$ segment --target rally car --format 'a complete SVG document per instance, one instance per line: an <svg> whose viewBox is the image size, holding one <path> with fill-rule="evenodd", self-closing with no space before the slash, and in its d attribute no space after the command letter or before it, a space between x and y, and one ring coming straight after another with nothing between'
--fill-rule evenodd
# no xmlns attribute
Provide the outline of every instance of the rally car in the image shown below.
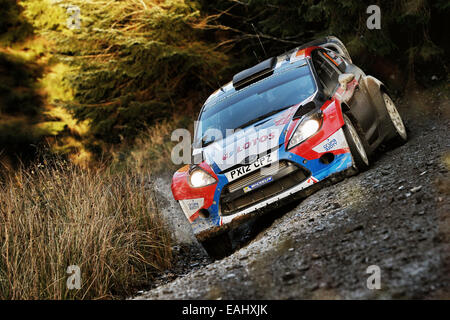
<svg viewBox="0 0 450 320"><path fill-rule="evenodd" d="M401 117L384 84L379 80L366 74L353 63L343 43L335 37L325 37L296 48L279 56L268 59L235 75L231 81L214 92L203 105L195 128L193 150L194 163L183 167L173 175L172 192L190 223L197 238L213 258L226 255L231 249L228 232L247 219L290 199L307 194L306 190L315 184L343 172L367 170L379 145L394 141L401 143L407 141L407 133Z"/></svg>

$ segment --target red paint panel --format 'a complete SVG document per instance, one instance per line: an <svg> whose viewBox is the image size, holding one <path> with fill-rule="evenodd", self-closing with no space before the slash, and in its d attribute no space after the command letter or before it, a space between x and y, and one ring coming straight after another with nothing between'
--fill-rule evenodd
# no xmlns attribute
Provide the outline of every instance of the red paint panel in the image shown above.
<svg viewBox="0 0 450 320"><path fill-rule="evenodd" d="M304 53L306 57L311 57L312 50L313 52L315 49L319 49L322 47L315 46L311 46L313 47L309 47L305 49L304 48Z"/></svg>
<svg viewBox="0 0 450 320"><path fill-rule="evenodd" d="M294 153L308 160L318 159L323 153L318 153L311 149L319 144L330 136L343 126L344 122L339 102L334 99L326 102L321 108L323 112L323 119L322 126L317 133L310 138L299 145L290 150L290 152ZM342 149L340 150L330 151L334 154L340 154L346 151ZM287 147L288 139L286 139L285 143L285 147ZM289 139L292 129L288 136Z"/></svg>
<svg viewBox="0 0 450 320"><path fill-rule="evenodd" d="M173 195L176 200L191 199L200 198L204 198L204 204L202 208L208 208L212 205L213 201L214 194L217 186L217 183L208 186L197 188L191 187L188 181L189 174L189 170L187 170L183 167L174 174L171 187ZM217 176L206 162L203 162L198 166L203 169L210 174L217 180ZM198 217L198 211L191 218Z"/></svg>
<svg viewBox="0 0 450 320"><path fill-rule="evenodd" d="M192 222L196 220L199 216L199 212L198 211L192 215L189 219L190 222Z"/></svg>

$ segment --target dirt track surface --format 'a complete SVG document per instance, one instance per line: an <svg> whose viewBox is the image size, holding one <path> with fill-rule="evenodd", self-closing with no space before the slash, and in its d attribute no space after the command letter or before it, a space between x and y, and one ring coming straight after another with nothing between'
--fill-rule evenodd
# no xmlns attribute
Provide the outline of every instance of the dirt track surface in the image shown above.
<svg viewBox="0 0 450 320"><path fill-rule="evenodd" d="M139 295L137 299L356 299L449 298L450 254L450 179L448 170L450 165L449 112L448 95L423 95L414 91L409 101L398 101L399 108L410 130L408 143L400 147L387 151L374 160L369 170L322 189L300 202L291 210L276 220L248 244L222 260L211 262L199 253L194 253L186 263L190 272L170 275L176 279ZM369 290L366 286L367 278L371 275L365 272L370 265L379 265L381 272L381 290Z"/></svg>

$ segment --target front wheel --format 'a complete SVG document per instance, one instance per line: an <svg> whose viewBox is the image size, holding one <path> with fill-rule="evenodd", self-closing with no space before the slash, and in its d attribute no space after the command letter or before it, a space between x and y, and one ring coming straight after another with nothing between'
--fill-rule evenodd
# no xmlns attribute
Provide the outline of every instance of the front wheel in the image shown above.
<svg viewBox="0 0 450 320"><path fill-rule="evenodd" d="M368 146L363 134L358 125L353 123L348 116L344 114L343 115L345 123L343 130L349 146L353 159L354 165L359 171L363 171L367 169L370 164L368 154L367 155Z"/></svg>
<svg viewBox="0 0 450 320"><path fill-rule="evenodd" d="M402 144L407 141L407 133L406 128L400 115L394 103L388 94L382 93L385 106L393 127L394 127L395 135L392 139L392 141Z"/></svg>

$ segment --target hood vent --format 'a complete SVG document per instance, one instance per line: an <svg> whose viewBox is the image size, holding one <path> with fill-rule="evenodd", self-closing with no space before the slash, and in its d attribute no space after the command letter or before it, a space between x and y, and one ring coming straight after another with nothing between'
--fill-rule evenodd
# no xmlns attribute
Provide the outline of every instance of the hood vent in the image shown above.
<svg viewBox="0 0 450 320"><path fill-rule="evenodd" d="M242 71L233 76L233 85L236 90L238 90L258 81L273 74L273 69L276 62L276 57L271 58L266 60L248 69Z"/></svg>

